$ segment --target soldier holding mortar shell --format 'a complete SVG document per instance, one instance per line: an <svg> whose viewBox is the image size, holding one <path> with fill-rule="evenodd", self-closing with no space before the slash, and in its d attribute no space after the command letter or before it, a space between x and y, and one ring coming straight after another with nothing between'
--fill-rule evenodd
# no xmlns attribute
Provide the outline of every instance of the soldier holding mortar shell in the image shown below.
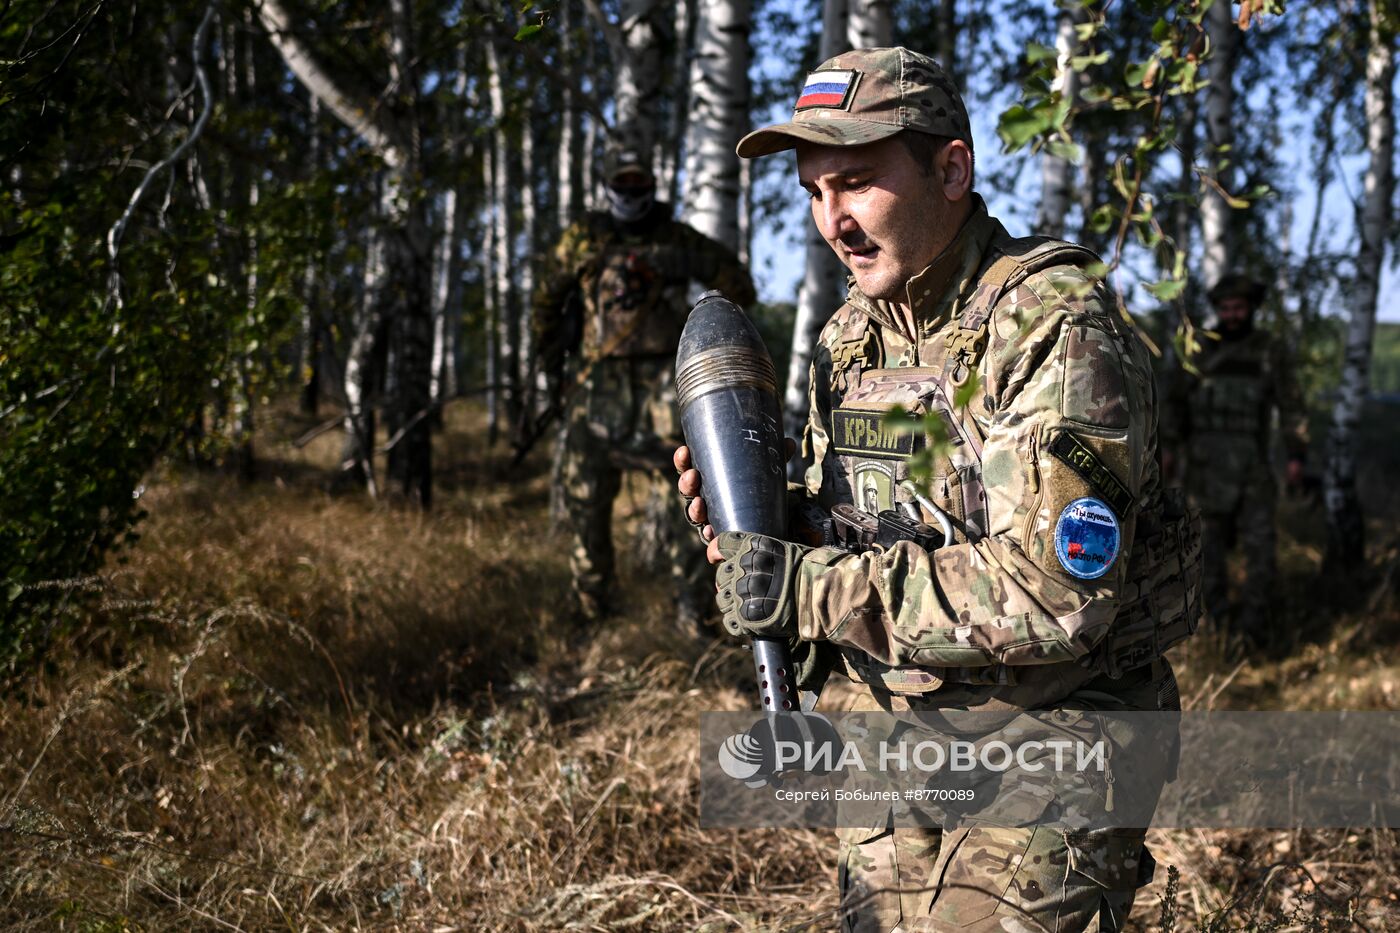
<svg viewBox="0 0 1400 933"><path fill-rule="evenodd" d="M790 122L752 132L738 145L739 156L753 158L796 148L799 183L811 199L812 219L851 273L848 298L822 332L810 373L811 414L801 442L811 462L799 498L860 525L887 512L948 529L950 541L890 535L875 548L811 546L754 533L712 534L700 474L683 446L674 455L689 518L705 536L727 629L830 649L838 671L858 685L861 710L1016 709L1160 710L1177 706L1174 677L1162 652L1194 631L1199 615L1199 525L1162 486L1158 464L1155 390L1147 353L1086 249L1044 237L1011 238L975 192L972 135L961 96L938 64L922 54L896 48L851 51L829 60L807 79ZM1067 834L1053 829L981 827L948 831L886 824L842 831L839 872L845 930L1117 930L1154 865L1140 829ZM910 482L909 463L929 437L886 430L885 413L895 408L942 422L930 489Z"/></svg>

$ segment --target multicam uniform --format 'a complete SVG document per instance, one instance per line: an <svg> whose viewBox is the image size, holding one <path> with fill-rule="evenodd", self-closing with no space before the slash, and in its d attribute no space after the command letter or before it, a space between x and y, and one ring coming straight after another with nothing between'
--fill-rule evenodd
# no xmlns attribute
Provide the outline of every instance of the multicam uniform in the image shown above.
<svg viewBox="0 0 1400 933"><path fill-rule="evenodd" d="M1273 410L1278 409L1285 453L1290 458L1304 458L1308 444L1308 429L1302 396L1289 368L1282 344L1269 332L1257 329L1237 340L1206 340L1199 356L1192 361L1201 375L1195 377L1184 370L1177 374L1169 409L1174 416L1163 423L1163 446L1182 451L1185 483L1192 502L1201 511L1203 527L1203 603L1213 615L1224 613L1229 603L1226 557L1236 542L1242 547L1246 571L1240 628L1259 635L1265 623L1276 574L1274 516L1277 491L1270 455Z"/></svg>
<svg viewBox="0 0 1400 933"><path fill-rule="evenodd" d="M855 288L822 333L811 376L811 414L803 445L814 463L806 475L807 492L827 507L851 502L872 513L914 500L908 462L920 439L883 430L879 416L893 406L939 415L947 441L934 448L932 500L954 520L955 541L931 552L909 542L858 556L825 547L807 553L798 569L798 624L802 639L833 643L842 670L862 688L859 709L1037 709L1156 710L1175 706L1175 681L1161 652L1193 631L1199 614L1198 527L1159 485L1153 379L1146 353L1102 283L1082 270L1093 255L1057 240L1010 238L979 200L954 243L906 287L919 332L909 333L901 315ZM1153 866L1140 830L1086 832L982 827L950 833L886 825L842 832L840 880L848 930L933 929L1057 930L1116 929Z"/></svg>
<svg viewBox="0 0 1400 933"><path fill-rule="evenodd" d="M750 275L727 248L670 217L668 205L658 202L646 216L634 224L620 224L604 211L591 213L565 231L554 252L552 270L535 297L534 320L537 344L549 368L557 371L572 348L566 309L572 294L582 300L579 371L583 379L567 400L563 469L566 503L573 534L571 565L575 590L585 615L596 616L606 604L614 567L610 517L625 460L632 464L654 461L662 469L681 436L672 373L678 340L687 314L686 293L692 280L723 291L729 299L746 306L755 299ZM712 601L712 588L703 553L696 554L682 516L676 516L666 542L674 576L681 589L682 613L695 613Z"/></svg>

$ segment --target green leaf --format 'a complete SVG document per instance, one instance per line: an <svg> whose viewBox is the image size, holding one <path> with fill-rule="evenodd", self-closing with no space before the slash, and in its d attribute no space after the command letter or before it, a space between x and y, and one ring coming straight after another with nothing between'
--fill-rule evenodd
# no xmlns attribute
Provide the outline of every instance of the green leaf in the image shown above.
<svg viewBox="0 0 1400 933"><path fill-rule="evenodd" d="M542 24L529 24L521 26L514 37L514 41L522 41L531 37L538 33L543 29Z"/></svg>
<svg viewBox="0 0 1400 933"><path fill-rule="evenodd" d="M1095 209L1090 219L1090 227L1096 234L1106 234L1112 227L1116 212L1110 205L1102 205Z"/></svg>
<svg viewBox="0 0 1400 933"><path fill-rule="evenodd" d="M885 426L900 433L909 433L923 428L923 419L910 413L899 407L895 407L886 412L882 420Z"/></svg>
<svg viewBox="0 0 1400 933"><path fill-rule="evenodd" d="M1083 154L1082 148L1077 144L1053 138L1046 146L1050 153L1071 163L1077 165L1082 164Z"/></svg>
<svg viewBox="0 0 1400 933"><path fill-rule="evenodd" d="M1125 80L1130 87L1136 87L1141 86L1145 78L1155 59L1150 58L1146 61L1138 63L1130 63L1125 69L1124 74Z"/></svg>
<svg viewBox="0 0 1400 933"><path fill-rule="evenodd" d="M1111 88L1102 84L1094 84L1083 90L1080 95L1081 99L1088 103L1095 104L1102 103L1110 99L1113 95Z"/></svg>
<svg viewBox="0 0 1400 933"><path fill-rule="evenodd" d="M1097 54L1073 56L1070 61L1070 67L1077 72L1083 72L1088 68L1106 63L1110 57L1110 53L1106 51Z"/></svg>
<svg viewBox="0 0 1400 933"><path fill-rule="evenodd" d="M1045 108L1038 108L1033 111L1020 104L1016 104L1004 111L1000 118L997 131L1004 143L1006 153L1015 152L1049 128L1050 124L1046 113L1042 112Z"/></svg>
<svg viewBox="0 0 1400 933"><path fill-rule="evenodd" d="M1154 283L1147 284L1145 287L1147 291L1162 301L1172 301L1182 294L1186 286L1186 279L1165 279Z"/></svg>
<svg viewBox="0 0 1400 933"><path fill-rule="evenodd" d="M1056 59L1057 55L1056 49L1031 40L1026 47L1026 59L1028 64L1035 65L1047 60L1052 61Z"/></svg>
<svg viewBox="0 0 1400 933"><path fill-rule="evenodd" d="M1166 41L1172 32L1170 24L1163 18L1159 18L1153 25L1151 34L1153 41L1160 42Z"/></svg>

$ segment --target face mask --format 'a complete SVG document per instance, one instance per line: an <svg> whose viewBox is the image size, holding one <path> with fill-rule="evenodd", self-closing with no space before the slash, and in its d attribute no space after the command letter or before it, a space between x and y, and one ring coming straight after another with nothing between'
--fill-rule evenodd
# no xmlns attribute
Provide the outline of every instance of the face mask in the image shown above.
<svg viewBox="0 0 1400 933"><path fill-rule="evenodd" d="M632 187L620 188L608 187L606 191L610 212L617 221L625 223L635 222L644 217L654 202L654 187Z"/></svg>

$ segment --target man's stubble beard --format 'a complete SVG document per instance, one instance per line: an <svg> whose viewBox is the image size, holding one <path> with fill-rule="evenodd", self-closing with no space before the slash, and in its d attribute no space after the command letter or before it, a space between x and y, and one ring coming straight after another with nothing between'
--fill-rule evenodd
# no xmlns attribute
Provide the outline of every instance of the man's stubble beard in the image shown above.
<svg viewBox="0 0 1400 933"><path fill-rule="evenodd" d="M957 213L954 204L934 194L913 214L907 225L891 231L884 239L889 244L908 240L927 231L936 231L937 235L923 260L913 260L910 267L892 270L888 277L878 288L861 286L862 292L872 299L901 303L908 299L907 286L910 280L922 272L950 246L957 236L959 225L953 221Z"/></svg>

